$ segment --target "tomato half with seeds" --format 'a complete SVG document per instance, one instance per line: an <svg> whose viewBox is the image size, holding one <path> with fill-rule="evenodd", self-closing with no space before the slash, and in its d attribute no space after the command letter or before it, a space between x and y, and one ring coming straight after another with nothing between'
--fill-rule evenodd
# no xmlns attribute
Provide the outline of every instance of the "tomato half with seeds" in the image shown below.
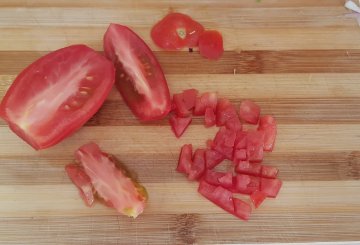
<svg viewBox="0 0 360 245"><path fill-rule="evenodd" d="M171 102L169 90L164 74L156 58L153 53L143 40L135 33L126 26L115 24L110 24L104 36L104 47L105 55L115 64L116 72L116 86L127 104L135 115L141 120L146 121L162 119L168 114L171 109Z"/></svg>
<svg viewBox="0 0 360 245"><path fill-rule="evenodd" d="M200 35L204 32L204 27L199 23L195 21L187 15L180 13L170 13L157 23L154 26L151 31L151 36L155 44L161 48L168 50L176 50L181 49L185 47L197 47Z"/></svg>
<svg viewBox="0 0 360 245"><path fill-rule="evenodd" d="M110 91L114 83L115 77L115 72L113 64L104 57L85 45L73 45L50 53L42 57L30 65L19 74L7 92L0 105L0 115L9 125L12 130L20 137L37 150L47 148L59 142L77 130L96 113L103 103Z"/></svg>

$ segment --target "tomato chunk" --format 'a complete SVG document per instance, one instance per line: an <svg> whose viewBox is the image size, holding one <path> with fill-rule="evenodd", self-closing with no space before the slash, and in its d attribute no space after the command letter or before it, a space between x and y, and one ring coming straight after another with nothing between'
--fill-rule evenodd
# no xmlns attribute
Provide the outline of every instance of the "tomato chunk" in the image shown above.
<svg viewBox="0 0 360 245"><path fill-rule="evenodd" d="M225 122L225 127L233 131L238 131L242 130L242 125L238 117L236 116L234 117L233 117L229 119Z"/></svg>
<svg viewBox="0 0 360 245"><path fill-rule="evenodd" d="M264 133L264 151L272 151L274 147L277 131L277 125L275 119L271 116L267 115L260 118L258 130L263 131Z"/></svg>
<svg viewBox="0 0 360 245"><path fill-rule="evenodd" d="M97 194L110 206L114 207L119 213L135 218L143 212L146 204L147 196L145 188L139 184L133 181L123 169L117 169L116 160L108 154L104 153L100 150L99 146L93 143L85 144L77 150L75 154L76 160L81 163L87 175L89 176Z"/></svg>
<svg viewBox="0 0 360 245"><path fill-rule="evenodd" d="M261 178L261 184L260 191L267 195L267 197L271 197L275 198L277 196L280 189L282 185L282 181L278 179Z"/></svg>
<svg viewBox="0 0 360 245"><path fill-rule="evenodd" d="M188 117L182 118L184 117L179 117L176 115L171 115L169 119L169 120L172 130L177 138L181 137L191 122L192 120L192 116Z"/></svg>
<svg viewBox="0 0 360 245"><path fill-rule="evenodd" d="M233 186L233 176L231 172L228 172L226 173L222 176L219 178L219 182L221 186L224 186L222 187L229 189L227 188L232 188Z"/></svg>
<svg viewBox="0 0 360 245"><path fill-rule="evenodd" d="M208 108L205 110L205 114L204 121L205 127L211 127L215 125L216 123L216 117L213 109L212 108Z"/></svg>
<svg viewBox="0 0 360 245"><path fill-rule="evenodd" d="M224 155L216 151L211 149L207 149L205 152L206 165L207 169L212 169L222 162L225 158Z"/></svg>
<svg viewBox="0 0 360 245"><path fill-rule="evenodd" d="M196 180L200 179L205 172L205 150L201 149L197 149L194 154L193 160L189 174L188 179L191 180Z"/></svg>
<svg viewBox="0 0 360 245"><path fill-rule="evenodd" d="M262 166L261 164L251 163L248 162L250 161L239 161L237 165L236 166L235 170L237 173L251 175L257 176L261 176Z"/></svg>
<svg viewBox="0 0 360 245"><path fill-rule="evenodd" d="M233 162L236 164L247 159L246 150L244 149L236 149L234 152Z"/></svg>
<svg viewBox="0 0 360 245"><path fill-rule="evenodd" d="M258 191L256 191L250 195L250 199L251 199L256 209L257 208L258 208L265 199L266 198L266 194L262 193L264 192Z"/></svg>
<svg viewBox="0 0 360 245"><path fill-rule="evenodd" d="M76 131L92 117L102 105L110 91L114 83L115 77L115 71L113 65L104 57L85 45L75 45L57 50L42 57L30 65L19 74L7 92L0 105L0 117L4 119L15 133L34 148L38 150L50 147L58 143Z"/></svg>
<svg viewBox="0 0 360 245"><path fill-rule="evenodd" d="M210 170L206 170L206 172L203 179L208 183L216 186L220 186L221 184L219 180L221 178L224 176L225 176L226 173L222 172L218 172Z"/></svg>
<svg viewBox="0 0 360 245"><path fill-rule="evenodd" d="M170 13L161 20L156 24L154 26L151 31L151 36L155 44L160 47L166 50L177 50L186 47L194 47L198 46L199 37L202 32L204 32L204 27L199 23L195 21L187 15L180 13Z"/></svg>
<svg viewBox="0 0 360 245"><path fill-rule="evenodd" d="M241 102L240 106L240 110L239 115L242 120L248 123L255 124L257 124L259 120L260 112L260 108L257 104L250 100L245 100Z"/></svg>
<svg viewBox="0 0 360 245"><path fill-rule="evenodd" d="M201 116L205 114L205 110L208 108L212 108L214 112L215 111L217 106L217 94L213 92L209 93L205 93L196 99L196 102L194 111L194 115L199 116Z"/></svg>
<svg viewBox="0 0 360 245"><path fill-rule="evenodd" d="M222 55L224 51L223 45L223 41L221 33L217 31L213 30L208 30L203 32L200 36L199 41L199 48L200 54L204 57L212 60L216 60L220 58Z"/></svg>
<svg viewBox="0 0 360 245"><path fill-rule="evenodd" d="M217 126L223 126L227 123L226 122L233 118L238 118L238 116L235 108L231 103L229 100L222 98L218 101L216 112L216 122ZM231 124L235 124L234 125L235 128L237 122L231 122L227 124L229 124L228 127L233 125L229 125Z"/></svg>
<svg viewBox="0 0 360 245"><path fill-rule="evenodd" d="M245 194L250 194L254 192L255 191L260 189L260 178L258 177L242 174L237 174L235 180L235 187L237 192Z"/></svg>
<svg viewBox="0 0 360 245"><path fill-rule="evenodd" d="M194 89L188 89L183 91L183 101L187 109L190 110L194 108L196 103L196 99L198 94L198 90Z"/></svg>
<svg viewBox="0 0 360 245"><path fill-rule="evenodd" d="M178 165L176 170L179 172L186 174L189 174L190 172L191 167L192 163L192 144L186 144L182 146L181 151L179 156Z"/></svg>
<svg viewBox="0 0 360 245"><path fill-rule="evenodd" d="M243 131L239 131L236 133L236 137L234 145L235 145L235 149L247 149L247 132Z"/></svg>
<svg viewBox="0 0 360 245"><path fill-rule="evenodd" d="M86 174L84 169L81 166L73 164L68 164L65 168L66 171L70 179L73 183L78 189L80 195L86 205L90 207L93 206L94 200L94 190L90 177Z"/></svg>
<svg viewBox="0 0 360 245"><path fill-rule="evenodd" d="M261 176L267 178L276 178L278 174L278 169L274 167L265 165L263 165L261 169Z"/></svg>
<svg viewBox="0 0 360 245"><path fill-rule="evenodd" d="M251 131L247 132L247 156L249 161L252 162L261 162L263 159L264 155L263 151L264 139L264 133L261 131Z"/></svg>
<svg viewBox="0 0 360 245"><path fill-rule="evenodd" d="M154 54L141 38L132 31L128 27L116 24L110 24L104 36L104 48L105 54L114 64L116 68L116 86L126 103L138 119L146 121L161 119L165 117L171 109L171 102L170 95L166 80L161 68Z"/></svg>
<svg viewBox="0 0 360 245"><path fill-rule="evenodd" d="M226 159L232 160L233 158L233 149L236 137L236 133L233 131L225 128L225 127L221 127L215 137L214 141L214 145L213 149L224 155Z"/></svg>
<svg viewBox="0 0 360 245"><path fill-rule="evenodd" d="M185 90L181 93L173 95L173 104L175 112L178 116L185 117L191 116L191 112L195 105L198 92L196 89L187 89L189 90Z"/></svg>
<svg viewBox="0 0 360 245"><path fill-rule="evenodd" d="M252 211L251 206L247 203L239 199L235 198L233 198L235 215L240 218L247 221L250 217L250 215Z"/></svg>

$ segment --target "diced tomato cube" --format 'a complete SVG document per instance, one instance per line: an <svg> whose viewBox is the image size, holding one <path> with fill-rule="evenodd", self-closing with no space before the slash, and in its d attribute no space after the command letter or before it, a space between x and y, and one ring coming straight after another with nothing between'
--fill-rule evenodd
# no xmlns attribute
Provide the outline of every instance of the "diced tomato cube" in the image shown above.
<svg viewBox="0 0 360 245"><path fill-rule="evenodd" d="M239 199L235 198L233 198L234 206L235 216L239 217L239 218L244 220L248 220L252 211L251 206L247 203Z"/></svg>
<svg viewBox="0 0 360 245"><path fill-rule="evenodd" d="M252 163L247 162L249 161L240 161L236 166L235 170L237 173L250 175L259 176L261 175L261 171L262 167L260 164Z"/></svg>
<svg viewBox="0 0 360 245"><path fill-rule="evenodd" d="M191 116L189 117L183 118L176 115L171 115L169 120L172 130L176 136L177 138L181 137L184 132L191 122L192 121L192 117Z"/></svg>
<svg viewBox="0 0 360 245"><path fill-rule="evenodd" d="M245 100L241 102L240 107L239 115L242 120L248 123L255 124L257 124L259 120L260 112L260 108L257 104L250 100Z"/></svg>
<svg viewBox="0 0 360 245"><path fill-rule="evenodd" d="M263 131L264 133L264 151L272 151L274 147L277 131L277 125L275 120L272 116L268 115L267 115L260 118L258 130Z"/></svg>
<svg viewBox="0 0 360 245"><path fill-rule="evenodd" d="M207 169L212 169L220 163L225 159L224 155L216 151L211 149L207 149L205 152L205 157L206 165Z"/></svg>
<svg viewBox="0 0 360 245"><path fill-rule="evenodd" d="M188 179L191 180L197 180L201 178L205 171L205 150L201 149L197 149L194 154L193 160L189 174Z"/></svg>
<svg viewBox="0 0 360 245"><path fill-rule="evenodd" d="M220 186L215 186L210 184L203 180L201 180L199 185L198 192L201 194L216 205L220 207L228 212L232 214L236 214L234 212L234 205L233 201L232 192Z"/></svg>
<svg viewBox="0 0 360 245"><path fill-rule="evenodd" d="M257 208L258 208L265 199L266 198L266 194L262 193L264 192L258 191L256 191L250 195L250 199L251 199L256 209Z"/></svg>
<svg viewBox="0 0 360 245"><path fill-rule="evenodd" d="M178 165L176 170L179 172L186 174L189 174L191 168L192 162L192 145L190 144L186 144L182 146L181 151L179 156Z"/></svg>
<svg viewBox="0 0 360 245"><path fill-rule="evenodd" d="M267 197L276 197L282 185L282 181L278 179L261 178L261 182L260 191L267 195Z"/></svg>
<svg viewBox="0 0 360 245"><path fill-rule="evenodd" d="M261 169L261 177L270 178L276 179L275 178L277 177L278 173L278 169L276 168L271 166L263 165Z"/></svg>
<svg viewBox="0 0 360 245"><path fill-rule="evenodd" d="M187 117L191 115L191 111L188 109L187 108L184 102L183 98L183 94L181 93L179 94L174 94L173 97L173 109L175 112L177 116L182 117Z"/></svg>
<svg viewBox="0 0 360 245"><path fill-rule="evenodd" d="M242 125L238 117L236 116L234 117L233 117L229 119L225 122L225 127L231 130L236 132L237 131L243 130L242 129Z"/></svg>
<svg viewBox="0 0 360 245"><path fill-rule="evenodd" d="M237 118L238 116L235 108L231 103L229 100L222 98L220 100L219 98L218 104L216 110L216 122L217 126L224 126L228 120L236 117ZM230 124L234 124L234 122L232 123L228 123Z"/></svg>
<svg viewBox="0 0 360 245"><path fill-rule="evenodd" d="M205 111L205 115L204 119L205 127L211 127L215 125L216 123L216 118L213 108L209 108L208 106Z"/></svg>
<svg viewBox="0 0 360 245"><path fill-rule="evenodd" d="M233 147L229 147L222 145L215 145L214 144L213 149L222 154L225 158L225 159L232 160L233 158Z"/></svg>
<svg viewBox="0 0 360 245"><path fill-rule="evenodd" d="M234 152L233 162L236 164L240 162L241 161L245 161L247 159L246 150L247 149L235 149Z"/></svg>
<svg viewBox="0 0 360 245"><path fill-rule="evenodd" d="M260 189L260 179L259 177L242 174L237 174L236 177L235 187L237 192L245 194L250 194L254 192L255 191Z"/></svg>
<svg viewBox="0 0 360 245"><path fill-rule="evenodd" d="M195 107L197 95L198 95L198 90L194 89L188 89L183 91L183 100L185 105L188 110L192 110Z"/></svg>
<svg viewBox="0 0 360 245"><path fill-rule="evenodd" d="M221 184L219 180L219 179L223 177L226 173L222 172L218 172L210 170L207 170L205 174L203 179L208 183L216 186L222 185Z"/></svg>
<svg viewBox="0 0 360 245"><path fill-rule="evenodd" d="M233 147L235 143L236 137L236 132L233 131L225 128L226 127L221 127L223 128L220 128L216 135L214 139L214 143L217 145L223 145L227 147Z"/></svg>
<svg viewBox="0 0 360 245"><path fill-rule="evenodd" d="M199 96L196 100L195 108L194 111L194 115L199 116L201 116L205 114L206 107L207 108L212 108L215 112L217 105L217 94L214 92L203 93L200 97Z"/></svg>
<svg viewBox="0 0 360 245"><path fill-rule="evenodd" d="M235 148L238 149L246 149L247 147L247 132L243 131L237 131L235 143Z"/></svg>
<svg viewBox="0 0 360 245"><path fill-rule="evenodd" d="M264 154L263 153L263 146L264 136L263 132L259 131L249 131L247 134L247 156L249 161L252 162L261 162L263 159Z"/></svg>
<svg viewBox="0 0 360 245"><path fill-rule="evenodd" d="M219 182L221 186L224 186L222 187L229 189L227 188L232 188L233 186L233 176L231 172L228 172L223 175L223 176L219 178Z"/></svg>

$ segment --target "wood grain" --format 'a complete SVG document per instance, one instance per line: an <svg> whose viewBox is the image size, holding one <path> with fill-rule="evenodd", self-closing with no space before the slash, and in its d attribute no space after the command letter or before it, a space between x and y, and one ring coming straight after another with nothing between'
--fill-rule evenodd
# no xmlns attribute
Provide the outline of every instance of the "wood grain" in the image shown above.
<svg viewBox="0 0 360 245"><path fill-rule="evenodd" d="M208 202L197 193L195 183L191 183L175 171L180 146L191 141L195 147L204 147L206 139L214 137L217 128L204 129L202 118L194 118L192 125L181 139L175 140L166 119L149 123L140 123L125 105L117 91L113 89L102 108L83 128L61 143L47 150L35 151L11 132L4 121L0 122L0 244L100 244L188 244L301 243L328 242L335 244L360 244L360 106L360 30L355 20L344 17L343 0L262 0L222 1L210 0L192 1L102 0L60 0L56 1L36 0L2 0L0 6L0 98L2 98L18 73L31 62L52 50L76 43L84 43L102 53L102 35L110 22L117 22L132 27L153 49L163 68L172 94L191 87L203 92L216 90L220 97L226 97L238 106L242 99L251 99L260 104L264 114L274 114L279 124L277 144L274 153L266 154L264 163L278 167L284 186L277 199L267 200L262 207L255 211L250 222L242 222ZM118 215L112 210L100 205L90 208L85 207L64 171L64 165L72 161L74 149L90 141L95 141L106 151L111 153L129 166L147 188L150 194L149 205L144 214L135 220ZM188 14L208 28L221 30L224 38L225 55L217 62L205 60L195 51L165 52L154 45L149 36L151 26L169 11L178 11ZM220 170L228 169L231 165L228 161Z"/></svg>

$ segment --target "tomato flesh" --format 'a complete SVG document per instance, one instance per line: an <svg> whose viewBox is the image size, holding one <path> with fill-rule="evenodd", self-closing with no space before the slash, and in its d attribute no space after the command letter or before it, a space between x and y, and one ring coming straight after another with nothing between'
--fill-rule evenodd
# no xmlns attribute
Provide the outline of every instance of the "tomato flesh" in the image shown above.
<svg viewBox="0 0 360 245"><path fill-rule="evenodd" d="M187 89L189 90L185 90L181 93L173 95L173 104L175 113L179 116L183 117L187 117L192 114L191 113L192 110L195 106L197 96L198 92L196 89Z"/></svg>
<svg viewBox="0 0 360 245"><path fill-rule="evenodd" d="M255 191L260 189L260 179L259 177L242 174L237 174L235 180L235 188L237 192L245 194L250 194L254 192Z"/></svg>
<svg viewBox="0 0 360 245"><path fill-rule="evenodd" d="M57 50L42 57L30 65L19 74L7 92L0 105L0 117L4 119L15 133L34 148L37 150L47 148L56 144L76 131L92 117L102 105L110 91L114 83L115 77L115 73L113 65L101 55L84 45L75 45Z"/></svg>
<svg viewBox="0 0 360 245"><path fill-rule="evenodd" d="M253 162L257 163L262 161L264 156L263 150L264 140L264 133L261 131L251 131L247 132L247 155L249 162Z"/></svg>
<svg viewBox="0 0 360 245"><path fill-rule="evenodd" d="M250 100L245 100L241 102L240 107L239 115L242 120L248 123L253 124L257 124L259 120L260 114L260 108L257 104Z"/></svg>
<svg viewBox="0 0 360 245"><path fill-rule="evenodd" d="M206 168L205 165L205 150L201 149L197 149L194 154L193 160L189 174L188 179L191 180L197 180L201 178L204 173Z"/></svg>
<svg viewBox="0 0 360 245"><path fill-rule="evenodd" d="M195 21L187 15L179 13L170 13L157 23L153 27L151 31L151 36L155 44L161 48L168 50L176 50L181 49L185 47L189 47L189 48L198 46L199 37L204 31L204 27L199 23Z"/></svg>
<svg viewBox="0 0 360 245"><path fill-rule="evenodd" d="M138 119L145 121L162 119L168 114L171 109L171 103L169 89L165 77L159 64L153 53L143 40L128 27L116 24L110 24L104 36L104 47L105 55L114 63L116 70L116 86L126 103Z"/></svg>
<svg viewBox="0 0 360 245"><path fill-rule="evenodd" d="M171 115L169 119L169 120L171 127L172 130L177 138L181 137L191 122L192 120L192 116L188 117L182 118L184 117L179 117L176 115Z"/></svg>
<svg viewBox="0 0 360 245"><path fill-rule="evenodd" d="M97 194L110 206L114 207L119 213L135 218L143 212L147 198L145 188L140 185L127 176L127 173L123 170L121 170L116 167L114 158L100 150L99 146L93 143L85 144L77 150L75 154L76 160L81 163L87 175L89 176Z"/></svg>
<svg viewBox="0 0 360 245"><path fill-rule="evenodd" d="M203 32L200 36L199 41L199 50L201 55L206 58L213 60L218 60L222 55L224 51L223 45L223 41L221 33L217 31L213 30L208 30Z"/></svg>
<svg viewBox="0 0 360 245"><path fill-rule="evenodd" d="M212 92L213 93L205 93L196 99L196 102L194 111L194 115L199 116L200 116L204 115L207 108L211 108L214 112L216 110L217 104L217 94Z"/></svg>
<svg viewBox="0 0 360 245"><path fill-rule="evenodd" d="M205 156L206 164L207 169L212 169L222 162L225 158L224 155L216 151L211 149L207 149L205 152Z"/></svg>
<svg viewBox="0 0 360 245"><path fill-rule="evenodd" d="M233 106L229 100L222 98L220 99L219 99L216 110L216 122L217 126L223 126L227 123L226 122L233 118L238 117L235 107ZM232 124L235 122L231 123Z"/></svg>
<svg viewBox="0 0 360 245"><path fill-rule="evenodd" d="M177 171L185 174L189 174L191 168L192 162L192 144L186 144L182 146L178 162Z"/></svg>
<svg viewBox="0 0 360 245"><path fill-rule="evenodd" d="M267 115L260 118L258 130L263 131L264 133L264 151L272 151L274 147L275 143L276 136L277 132L277 125L275 119L271 116Z"/></svg>

